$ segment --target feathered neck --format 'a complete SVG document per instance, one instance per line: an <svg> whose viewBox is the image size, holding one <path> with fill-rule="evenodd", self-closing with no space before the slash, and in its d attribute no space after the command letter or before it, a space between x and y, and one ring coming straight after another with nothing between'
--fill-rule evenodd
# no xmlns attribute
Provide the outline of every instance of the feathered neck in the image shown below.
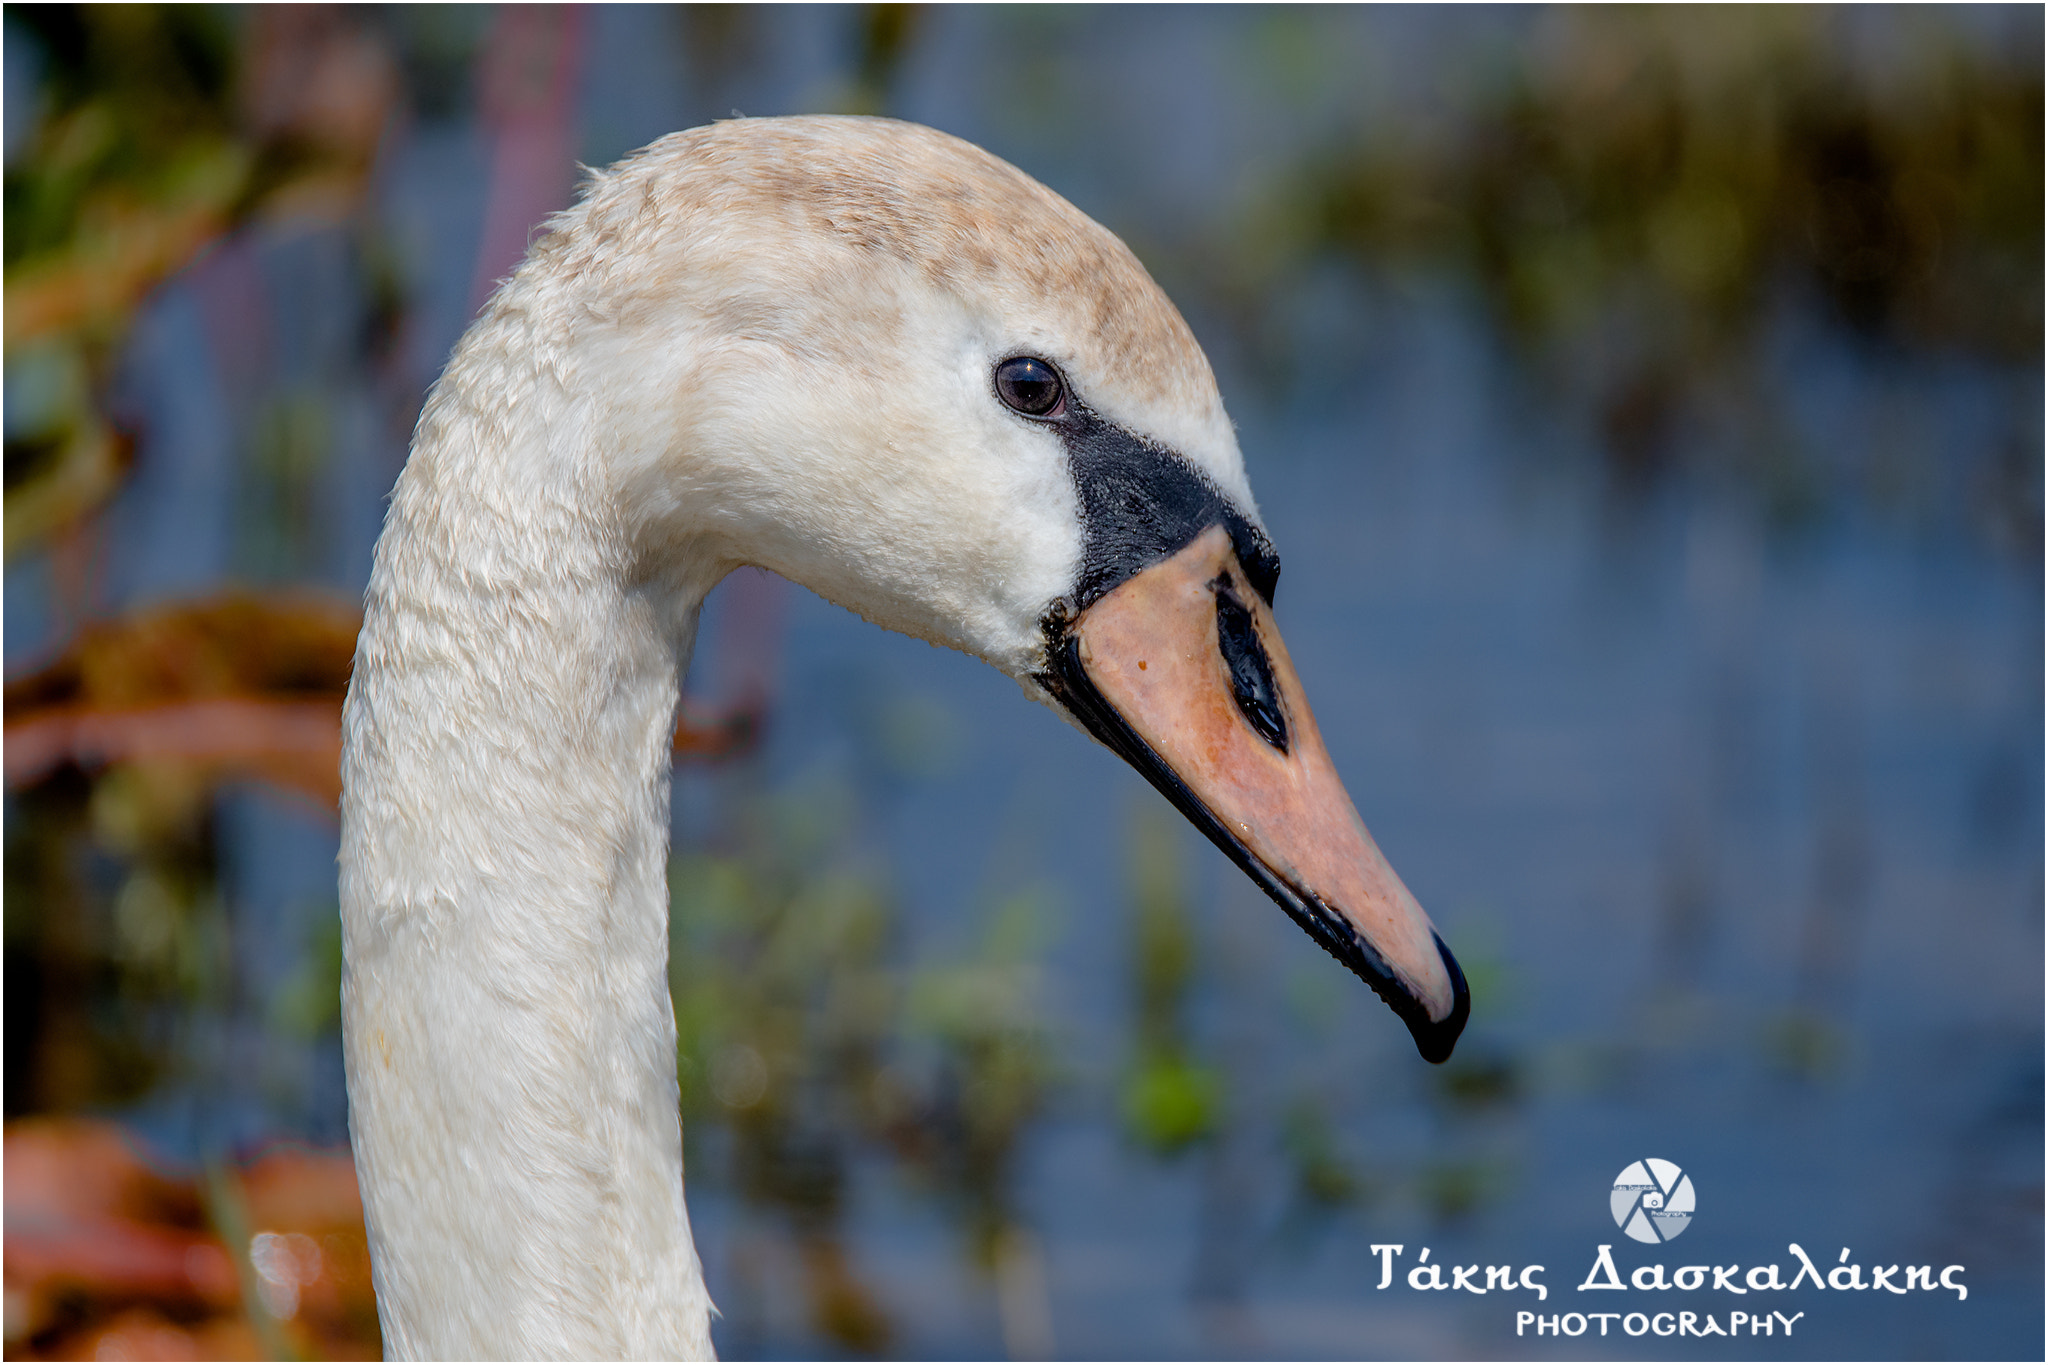
<svg viewBox="0 0 2048 1365"><path fill-rule="evenodd" d="M669 740L694 615L716 567L656 584L634 582L608 487L600 418L579 395L573 355L523 310L515 286L469 336L426 407L378 549L346 712L341 893L345 943L344 1016L354 1147L363 1189L386 1353L405 1358L708 1358L708 1303L684 1211L673 1017L667 987Z"/></svg>

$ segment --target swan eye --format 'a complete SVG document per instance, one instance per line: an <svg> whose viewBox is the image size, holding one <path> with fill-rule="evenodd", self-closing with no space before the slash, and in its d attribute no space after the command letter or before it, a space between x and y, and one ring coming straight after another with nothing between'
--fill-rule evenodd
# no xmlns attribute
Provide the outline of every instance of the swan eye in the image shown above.
<svg viewBox="0 0 2048 1365"><path fill-rule="evenodd" d="M1001 361L995 369L995 384L998 395L1007 406L1024 415L1034 417L1056 417L1064 407L1065 397L1063 381L1057 369L1045 360L1027 356L1018 356Z"/></svg>

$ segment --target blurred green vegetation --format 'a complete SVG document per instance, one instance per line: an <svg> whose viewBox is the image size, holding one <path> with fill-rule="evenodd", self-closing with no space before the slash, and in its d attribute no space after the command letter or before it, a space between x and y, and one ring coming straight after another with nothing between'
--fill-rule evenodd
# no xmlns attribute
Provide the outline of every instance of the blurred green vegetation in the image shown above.
<svg viewBox="0 0 2048 1365"><path fill-rule="evenodd" d="M1677 333L1657 341L1715 357L1744 343L1785 279L1818 292L1840 320L1869 337L2029 360L2041 354L2042 96L2038 51L2016 62L1963 45L1937 22L1923 25L1909 67L1878 84L1837 32L1838 16L1809 7L1665 9L1650 8L1558 13L1547 37L1471 114L1447 147L1371 134L1311 162L1311 232L1362 259L1451 261L1480 282L1508 335L1532 347L1573 344L1617 306L1642 310L1645 325Z"/></svg>
<svg viewBox="0 0 2048 1365"><path fill-rule="evenodd" d="M1293 1207L1288 1210L1288 1219L1350 1207L1367 1201L1375 1191L1359 1166L1347 1153L1326 1105L1314 1096L1302 1095L1288 1108L1282 1124L1283 1147L1293 1173ZM1283 1220L1283 1233L1289 1225Z"/></svg>
<svg viewBox="0 0 2048 1365"><path fill-rule="evenodd" d="M73 768L11 799L6 837L6 951L8 1002L6 1112L74 1113L135 1098L186 1063L183 1044L191 1012L221 1004L229 973L225 922L218 899L211 786L175 765L120 766L93 783Z"/></svg>
<svg viewBox="0 0 2048 1365"><path fill-rule="evenodd" d="M1967 361L2038 379L2043 340L2043 85L2039 12L2030 42L1997 47L1965 33L1972 18L1939 11L1783 6L1551 9L1534 16L1527 42L1499 54L1434 117L1349 120L1280 158L1197 267L1256 345L1246 348L1273 378L1317 369L1304 347L1318 342L1289 311L1290 286L1333 258L1374 280L1428 273L1473 291L1547 401L1583 413L1619 486L1640 491L1676 469L1699 466L1747 482L1781 522L1806 522L1849 499L1925 501L1967 453L1915 442L1910 450L1802 450L1771 333L1791 316L1825 315L1881 365ZM1962 474L1973 484L1960 517L2022 563L2037 562L2041 544L2039 425ZM1307 14L1280 9L1263 16L1260 71L1274 89L1337 81Z"/></svg>
<svg viewBox="0 0 2048 1365"><path fill-rule="evenodd" d="M36 83L28 127L12 131L4 183L7 405L5 435L6 549L10 559L72 528L117 491L129 462L132 437L113 416L110 391L121 344L140 304L159 284L233 229L259 215L284 213L339 219L355 214L397 93L396 70L381 41L337 10L306 6L244 12L221 6L49 5L8 8L8 40L31 49Z"/></svg>
<svg viewBox="0 0 2048 1365"><path fill-rule="evenodd" d="M678 1060L692 1180L722 1186L796 1247L813 1328L842 1350L886 1355L896 1333L886 1310L848 1261L840 1240L849 1167L866 1157L886 1159L910 1186L934 1196L956 1223L970 1262L997 1276L1019 1225L1014 1186L1022 1139L1047 1106L1055 1081L1040 975L1056 907L1040 886L1016 887L981 907L977 941L959 957L906 961L888 878L860 824L858 793L838 779L817 775L765 793L738 779L722 816L728 833L672 862L671 981L678 1022ZM741 1293L753 1293L742 1265Z"/></svg>
<svg viewBox="0 0 2048 1365"><path fill-rule="evenodd" d="M117 489L129 460L129 445L103 410L114 354L132 311L150 287L222 231L248 177L250 157L231 132L232 30L217 11L205 8L21 6L6 12L9 42L30 41L41 62L35 123L8 164L4 183L7 377L5 433L6 545L10 560L88 513Z"/></svg>
<svg viewBox="0 0 2048 1365"><path fill-rule="evenodd" d="M176 204L204 205L223 214L247 180L247 155L236 138L232 108L237 53L234 25L220 9L208 6L52 6L29 7L9 17L9 25L33 37L43 63L38 92L44 105L30 147L6 176L6 267L103 242L133 216Z"/></svg>
<svg viewBox="0 0 2048 1365"><path fill-rule="evenodd" d="M1123 1084L1120 1106L1126 1131L1141 1147L1159 1155L1174 1155L1212 1135L1220 1120L1225 1088L1221 1071L1198 1057L1187 1017L1196 982L1198 931L1185 893L1185 859L1179 843L1179 817L1146 794L1131 810L1126 843L1132 912L1130 962L1133 1050Z"/></svg>

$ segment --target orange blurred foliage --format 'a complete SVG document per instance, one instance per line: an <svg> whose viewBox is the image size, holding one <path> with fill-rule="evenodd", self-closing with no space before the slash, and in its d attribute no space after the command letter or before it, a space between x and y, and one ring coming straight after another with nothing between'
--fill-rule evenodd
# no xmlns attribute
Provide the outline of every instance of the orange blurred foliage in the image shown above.
<svg viewBox="0 0 2048 1365"><path fill-rule="evenodd" d="M5 1129L5 1327L7 1356L24 1359L244 1359L266 1355L266 1335L299 1355L332 1359L375 1359L379 1343L365 1232L350 1155L278 1147L230 1176L252 1235L237 1258L213 1225L224 1220L197 1182L171 1174L122 1129L94 1120L39 1118L15 1122ZM244 1283L262 1300L253 1318Z"/></svg>

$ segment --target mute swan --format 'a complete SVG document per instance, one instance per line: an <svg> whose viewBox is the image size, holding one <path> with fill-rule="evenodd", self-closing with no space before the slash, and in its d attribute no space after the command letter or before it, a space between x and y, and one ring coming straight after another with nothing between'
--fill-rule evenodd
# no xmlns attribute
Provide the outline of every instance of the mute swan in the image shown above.
<svg viewBox="0 0 2048 1365"><path fill-rule="evenodd" d="M1269 610L1278 570L1208 364L1178 313L1117 238L1016 169L946 134L887 120L822 117L733 121L669 136L593 178L467 331L425 407L377 549L346 710L340 892L345 934L344 1019L351 1120L386 1350L396 1357L709 1357L708 1300L685 1214L666 932L670 733L702 599L736 565L760 564L883 626L976 655L1130 761L1313 936L1392 1004L1429 1060L1447 1057L1469 1010L1460 970L1360 823L1331 765Z"/></svg>

